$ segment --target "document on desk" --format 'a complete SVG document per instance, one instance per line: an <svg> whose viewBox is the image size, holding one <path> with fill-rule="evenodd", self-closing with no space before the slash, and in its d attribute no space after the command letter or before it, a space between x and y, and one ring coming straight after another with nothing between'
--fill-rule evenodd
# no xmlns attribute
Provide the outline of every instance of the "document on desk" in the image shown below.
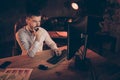
<svg viewBox="0 0 120 80"><path fill-rule="evenodd" d="M33 69L25 68L7 68L4 72L0 72L0 80L29 80L29 78Z"/></svg>

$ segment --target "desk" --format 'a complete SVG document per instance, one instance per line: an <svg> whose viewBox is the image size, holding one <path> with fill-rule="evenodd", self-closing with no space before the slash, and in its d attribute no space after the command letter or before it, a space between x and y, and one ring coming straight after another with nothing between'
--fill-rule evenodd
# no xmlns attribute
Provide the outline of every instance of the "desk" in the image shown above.
<svg viewBox="0 0 120 80"><path fill-rule="evenodd" d="M36 57L31 58L25 55L23 56L17 56L11 57L0 59L0 64L5 61L12 61L12 64L8 66L10 67L8 68L31 68L33 69L32 73L30 77L30 80L89 80L85 72L84 74L83 71L81 74L77 72L69 70L68 67L69 64L71 60L67 61L69 60L66 60L62 62L57 65L52 65L46 62L47 59L51 57L50 53L53 51L50 50L46 50L44 51L36 53L38 54L34 56ZM106 61L106 59L100 56L94 52L90 50L87 50L87 56L89 59L90 57L94 64L95 63L101 63L105 61ZM44 64L48 66L49 67L51 67L51 69L44 71L45 70L40 70L37 68L39 64ZM61 50L66 48L66 46L60 48ZM0 70L0 71L4 71L2 70Z"/></svg>

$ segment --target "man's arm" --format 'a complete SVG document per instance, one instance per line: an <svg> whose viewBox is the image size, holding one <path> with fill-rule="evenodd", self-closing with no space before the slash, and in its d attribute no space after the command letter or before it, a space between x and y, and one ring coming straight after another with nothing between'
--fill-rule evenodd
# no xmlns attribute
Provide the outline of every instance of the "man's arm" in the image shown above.
<svg viewBox="0 0 120 80"><path fill-rule="evenodd" d="M52 39L48 33L49 32L45 31L46 35L45 42L56 54L56 55L60 55L61 54L61 50L58 49L57 45Z"/></svg>
<svg viewBox="0 0 120 80"><path fill-rule="evenodd" d="M24 54L28 55L27 54L31 57L35 57L34 56L38 50L39 44L39 42L38 41L34 41L32 45L28 42L28 40L29 36L28 36L23 32L17 32L16 35L16 39L18 42L18 43L20 46L22 50L22 52L23 56Z"/></svg>
<svg viewBox="0 0 120 80"><path fill-rule="evenodd" d="M57 45L52 39L47 31L45 31L45 37L46 35L45 40L45 42L52 50L57 49L58 49Z"/></svg>

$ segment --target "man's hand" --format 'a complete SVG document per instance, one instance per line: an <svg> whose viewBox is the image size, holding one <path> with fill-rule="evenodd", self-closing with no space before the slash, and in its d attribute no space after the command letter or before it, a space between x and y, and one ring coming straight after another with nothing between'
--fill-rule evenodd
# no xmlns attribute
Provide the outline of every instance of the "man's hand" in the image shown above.
<svg viewBox="0 0 120 80"><path fill-rule="evenodd" d="M36 37L35 41L36 39L36 41L40 41L41 35L41 31L39 30L34 33Z"/></svg>
<svg viewBox="0 0 120 80"><path fill-rule="evenodd" d="M58 49L55 49L54 51L55 55L60 56L62 53L62 51Z"/></svg>

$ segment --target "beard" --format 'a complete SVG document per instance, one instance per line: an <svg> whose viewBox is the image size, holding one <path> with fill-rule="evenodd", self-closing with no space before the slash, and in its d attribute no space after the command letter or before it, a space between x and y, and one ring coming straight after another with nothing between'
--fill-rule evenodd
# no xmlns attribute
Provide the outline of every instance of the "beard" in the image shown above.
<svg viewBox="0 0 120 80"><path fill-rule="evenodd" d="M41 26L39 25L37 25L29 24L29 30L34 31L39 27Z"/></svg>

